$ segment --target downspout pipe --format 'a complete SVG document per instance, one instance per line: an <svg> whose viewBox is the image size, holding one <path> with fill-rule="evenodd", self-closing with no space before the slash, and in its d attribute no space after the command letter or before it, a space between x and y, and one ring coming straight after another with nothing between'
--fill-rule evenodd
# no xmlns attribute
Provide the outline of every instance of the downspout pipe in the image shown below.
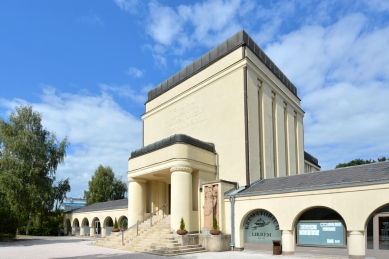
<svg viewBox="0 0 389 259"><path fill-rule="evenodd" d="M219 161L219 156L217 152L214 153L216 154L215 158L216 162L215 160L216 168L216 180L219 180L219 163L218 159Z"/></svg>
<svg viewBox="0 0 389 259"><path fill-rule="evenodd" d="M230 214L231 220L231 244L230 242L231 251L233 251L235 246L235 221L234 210L235 196L229 196L230 203L231 203L230 207L231 211Z"/></svg>

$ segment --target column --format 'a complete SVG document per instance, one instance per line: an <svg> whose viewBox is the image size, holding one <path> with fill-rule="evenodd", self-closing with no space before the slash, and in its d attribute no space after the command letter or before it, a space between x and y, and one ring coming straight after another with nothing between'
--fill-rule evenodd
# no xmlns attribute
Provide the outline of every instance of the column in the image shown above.
<svg viewBox="0 0 389 259"><path fill-rule="evenodd" d="M293 231L291 230L282 230L282 253L285 255L293 255L294 253L294 249L295 245L294 244Z"/></svg>
<svg viewBox="0 0 389 259"><path fill-rule="evenodd" d="M80 236L84 236L85 234L85 232L84 227L86 227L82 224L80 228Z"/></svg>
<svg viewBox="0 0 389 259"><path fill-rule="evenodd" d="M93 220L92 223L90 226L90 235L92 238L95 234L95 230L94 225L95 224Z"/></svg>
<svg viewBox="0 0 389 259"><path fill-rule="evenodd" d="M145 186L146 180L144 179L139 179L129 178L128 181L129 181L128 202L128 226L135 224L138 220L142 219L146 203L146 184Z"/></svg>
<svg viewBox="0 0 389 259"><path fill-rule="evenodd" d="M192 168L188 167L178 166L170 168L171 173L171 229L175 230L179 229L181 217L185 222L186 227L185 227L188 232L191 231L191 223L192 201L192 174L191 176Z"/></svg>
<svg viewBox="0 0 389 259"><path fill-rule="evenodd" d="M352 259L364 259L365 257L365 249L366 245L365 242L364 231L348 231L348 248L349 258Z"/></svg>
<svg viewBox="0 0 389 259"><path fill-rule="evenodd" d="M101 226L101 237L106 237L106 226Z"/></svg>
<svg viewBox="0 0 389 259"><path fill-rule="evenodd" d="M74 223L73 222L73 226L71 228L71 235L74 236L76 235L76 227Z"/></svg>

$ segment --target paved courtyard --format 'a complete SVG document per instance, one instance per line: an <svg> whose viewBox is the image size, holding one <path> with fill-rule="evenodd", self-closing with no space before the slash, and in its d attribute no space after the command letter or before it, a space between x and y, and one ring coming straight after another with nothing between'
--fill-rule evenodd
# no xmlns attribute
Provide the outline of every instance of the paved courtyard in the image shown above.
<svg viewBox="0 0 389 259"><path fill-rule="evenodd" d="M70 237L29 237L20 237L16 242L0 242L0 259L50 259L73 258L88 259L97 258L112 259L110 258L126 259L141 258L139 259L169 258L167 257L137 253L94 246L90 245L94 240L90 238ZM332 256L328 257L324 255L302 254L291 256L276 256L272 255L271 251L264 251L246 250L240 252L236 251L220 252L210 252L184 255L175 257L177 259L195 259L199 258L216 259L249 258L277 258L300 259L314 258L318 259L325 258L348 258L348 256Z"/></svg>

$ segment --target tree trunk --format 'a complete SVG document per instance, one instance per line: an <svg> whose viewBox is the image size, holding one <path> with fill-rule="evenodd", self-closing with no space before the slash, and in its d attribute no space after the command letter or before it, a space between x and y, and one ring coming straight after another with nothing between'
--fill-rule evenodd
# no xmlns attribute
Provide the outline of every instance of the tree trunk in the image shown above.
<svg viewBox="0 0 389 259"><path fill-rule="evenodd" d="M32 213L30 210L28 222L26 228L26 235L29 235L29 228L31 223Z"/></svg>

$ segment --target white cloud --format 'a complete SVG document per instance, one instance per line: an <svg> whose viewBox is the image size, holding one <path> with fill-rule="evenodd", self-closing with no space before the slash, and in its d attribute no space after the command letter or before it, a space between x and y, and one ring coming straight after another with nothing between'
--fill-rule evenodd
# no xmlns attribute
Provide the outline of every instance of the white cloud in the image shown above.
<svg viewBox="0 0 389 259"><path fill-rule="evenodd" d="M136 13L139 2L138 0L114 0L114 1L118 7L124 11L128 12L132 14Z"/></svg>
<svg viewBox="0 0 389 259"><path fill-rule="evenodd" d="M88 189L88 183L96 168L101 164L107 166L111 166L116 174L122 176L126 182L127 161L132 151L142 146L142 125L141 121L122 109L108 94L93 95L57 93L55 89L50 87L44 87L41 102L31 103L35 110L42 113L43 124L49 131L56 132L58 139L62 139L67 135L71 145L68 152L64 165L60 165L57 172L57 179L70 178L72 190L70 196L83 196L83 190ZM10 110L21 104L27 104L26 100L16 99L10 100L0 99L0 105Z"/></svg>
<svg viewBox="0 0 389 259"><path fill-rule="evenodd" d="M317 157L324 169L334 168L337 163L349 161L356 158L373 159L382 156L388 156L389 144L389 136L387 132L389 125L389 111L386 106L389 99L389 76L387 72L389 65L389 26L370 28L366 17L361 14L351 14L328 26L305 26L296 31L281 37L279 42L268 45L265 51L298 88L303 108L306 112L304 120L305 134L305 146L308 152Z"/></svg>
<svg viewBox="0 0 389 259"><path fill-rule="evenodd" d="M127 71L126 73L129 75L130 75L136 78L140 78L144 76L144 71L138 69L134 67L130 67Z"/></svg>
<svg viewBox="0 0 389 259"><path fill-rule="evenodd" d="M103 93L109 95L109 93L114 93L121 97L125 97L130 99L140 104L143 104L146 100L147 96L141 91L140 93L134 90L128 85L122 85L118 86L118 85L101 84L99 85Z"/></svg>
<svg viewBox="0 0 389 259"><path fill-rule="evenodd" d="M152 36L158 43L165 45L170 45L175 37L181 32L183 24L183 20L172 8L165 6L160 5L157 1L151 1L149 4L149 9L150 15L148 23L147 30L148 34Z"/></svg>
<svg viewBox="0 0 389 259"><path fill-rule="evenodd" d="M254 4L250 1L233 0L227 1L218 0L216 1L206 1L192 5L181 5L176 8L165 6L156 1L149 2L149 15L147 23L147 32L153 39L156 42L154 47L151 47L156 64L160 67L166 67L167 63L165 57L167 48L171 54L172 53L179 56L184 54L187 49L199 46L213 47L218 43L226 39L244 27L236 20L239 16L253 10ZM239 8L241 4L245 8Z"/></svg>

